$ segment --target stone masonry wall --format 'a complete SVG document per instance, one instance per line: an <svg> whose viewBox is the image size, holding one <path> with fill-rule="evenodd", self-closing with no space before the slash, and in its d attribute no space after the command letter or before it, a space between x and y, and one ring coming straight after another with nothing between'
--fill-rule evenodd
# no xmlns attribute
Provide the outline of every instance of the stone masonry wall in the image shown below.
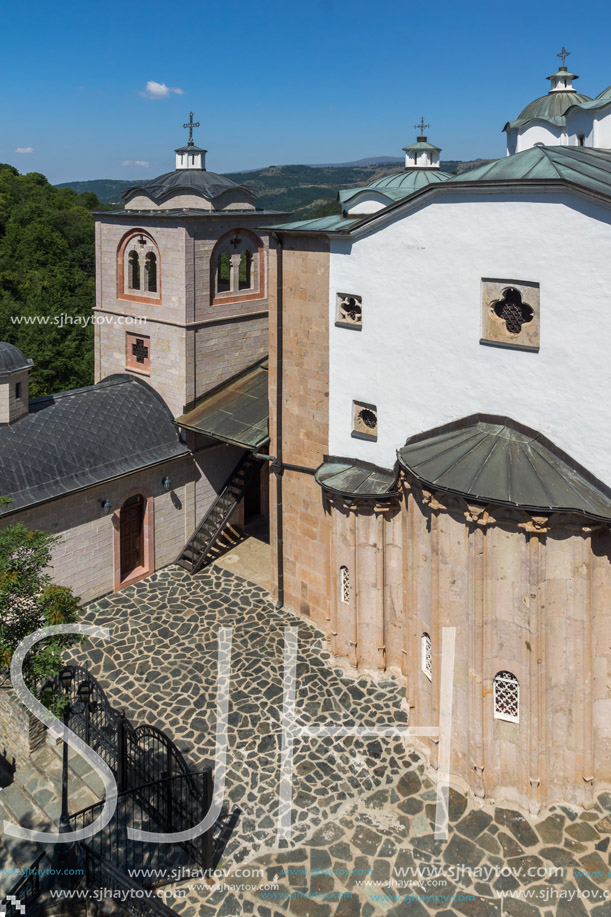
<svg viewBox="0 0 611 917"><path fill-rule="evenodd" d="M19 767L27 764L31 754L44 745L46 738L46 727L23 706L16 696L11 685L0 687L0 755L10 766Z"/></svg>
<svg viewBox="0 0 611 917"><path fill-rule="evenodd" d="M298 251L287 245L282 255L283 283L282 319L283 323L282 397L282 459L284 464L302 466L312 470L322 463L328 442L328 399L329 383L328 338L329 257L326 243L302 238ZM322 491L311 474L285 468L282 477L283 518L284 602L287 608L307 616L328 633L330 628L328 585L329 539L329 518L324 506ZM277 274L276 249L270 253L269 289L270 293L270 454L278 456L280 447L276 435L277 371L277 324L276 320ZM272 564L275 566L278 534L274 509L278 497L276 475L271 474L270 484ZM276 581L276 572L272 572L272 582Z"/></svg>

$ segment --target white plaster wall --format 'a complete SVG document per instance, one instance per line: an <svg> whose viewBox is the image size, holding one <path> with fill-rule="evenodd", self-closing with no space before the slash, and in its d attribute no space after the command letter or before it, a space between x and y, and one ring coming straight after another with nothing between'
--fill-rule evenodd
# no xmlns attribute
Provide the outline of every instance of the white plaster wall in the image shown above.
<svg viewBox="0 0 611 917"><path fill-rule="evenodd" d="M363 195L356 198L349 205L349 214L366 214L376 212L388 205L391 201L380 194L370 193L364 193Z"/></svg>
<svg viewBox="0 0 611 917"><path fill-rule="evenodd" d="M583 134L585 138L585 146L590 147L596 146L594 131L594 113L576 107L572 109L567 117L567 125L566 129L568 144L574 146L579 145L578 140L578 135Z"/></svg>
<svg viewBox="0 0 611 917"><path fill-rule="evenodd" d="M563 144L563 131L559 128L553 128L550 124L533 122L528 125L525 129L517 131L517 139L515 152L520 152L524 150L532 148L536 143L542 143L546 145L558 145Z"/></svg>
<svg viewBox="0 0 611 917"><path fill-rule="evenodd" d="M423 207L354 242L331 241L329 310L330 354L329 453L354 457L389 467L408 437L476 412L506 415L542 433L611 486L611 430L605 396L611 388L611 309L611 209L572 195L539 195L516 201L516 196L473 194L468 197L447 192ZM538 353L481 345L481 278L538 281L541 295L541 345ZM335 295L345 289L363 297L363 330L358 333L334 326ZM351 438L353 399L377 404L379 435L377 443Z"/></svg>
<svg viewBox="0 0 611 917"><path fill-rule="evenodd" d="M596 117L594 123L594 147L611 148L611 102L609 106L596 112Z"/></svg>

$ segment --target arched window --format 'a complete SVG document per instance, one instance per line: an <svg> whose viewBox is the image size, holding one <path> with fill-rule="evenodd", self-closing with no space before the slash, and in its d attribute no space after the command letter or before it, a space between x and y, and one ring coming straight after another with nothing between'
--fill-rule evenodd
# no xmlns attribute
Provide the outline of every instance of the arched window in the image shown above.
<svg viewBox="0 0 611 917"><path fill-rule="evenodd" d="M265 296L263 269L264 264L262 240L249 230L237 229L223 235L216 244L211 257L212 302L217 303L259 299Z"/></svg>
<svg viewBox="0 0 611 917"><path fill-rule="evenodd" d="M421 641L421 666L422 670L429 681L432 681L432 643L430 635L426 632L422 634Z"/></svg>
<svg viewBox="0 0 611 917"><path fill-rule="evenodd" d="M157 255L153 252L148 252L145 257L145 289L149 292L157 292Z"/></svg>
<svg viewBox="0 0 611 917"><path fill-rule="evenodd" d="M123 239L118 251L118 265L117 269L118 287L117 291L119 298L125 298L140 302L156 301L160 303L160 261L158 248L153 238L143 231L138 230L133 232Z"/></svg>
<svg viewBox="0 0 611 917"><path fill-rule="evenodd" d="M516 723L519 723L519 682L517 678L513 673L506 671L501 671L495 676L493 684L494 714L494 718Z"/></svg>
<svg viewBox="0 0 611 917"><path fill-rule="evenodd" d="M350 578L348 566L342 565L340 568L340 595L342 603L350 603Z"/></svg>
<svg viewBox="0 0 611 917"><path fill-rule="evenodd" d="M128 287L132 290L140 290L140 263L138 253L135 251L131 251L128 256Z"/></svg>
<svg viewBox="0 0 611 917"><path fill-rule="evenodd" d="M221 252L218 259L217 272L217 278L216 289L218 293L230 291L231 287L231 259L228 252Z"/></svg>
<svg viewBox="0 0 611 917"><path fill-rule="evenodd" d="M239 275L239 288L240 290L252 288L253 251L247 250L240 254Z"/></svg>

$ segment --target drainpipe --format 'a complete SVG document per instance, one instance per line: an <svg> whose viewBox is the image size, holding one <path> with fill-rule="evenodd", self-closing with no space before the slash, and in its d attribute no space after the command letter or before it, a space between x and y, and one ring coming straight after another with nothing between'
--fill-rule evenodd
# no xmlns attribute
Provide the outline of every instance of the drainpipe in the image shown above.
<svg viewBox="0 0 611 917"><path fill-rule="evenodd" d="M284 604L284 569L283 562L282 475L283 471L282 456L282 409L283 391L282 376L283 366L282 362L283 354L283 243L281 238L275 234L277 256L277 288L276 311L276 456L271 465L271 470L276 476L276 521L277 543L277 599L276 608L281 609Z"/></svg>

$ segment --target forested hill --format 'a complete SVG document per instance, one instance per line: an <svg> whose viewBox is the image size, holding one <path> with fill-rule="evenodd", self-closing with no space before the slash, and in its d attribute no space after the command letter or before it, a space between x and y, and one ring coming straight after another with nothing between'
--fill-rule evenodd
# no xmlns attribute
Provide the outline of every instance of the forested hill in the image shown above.
<svg viewBox="0 0 611 917"><path fill-rule="evenodd" d="M0 164L0 339L17 345L36 364L30 374L30 397L82 386L93 382L93 328L91 322L95 293L94 221L90 211L104 208L94 193L88 192L78 194L70 188L56 188L40 173L21 174L11 165Z"/></svg>
<svg viewBox="0 0 611 917"><path fill-rule="evenodd" d="M294 165L273 166L263 169L231 173L226 173L227 177L239 184L251 188L257 195L257 206L261 208L293 212L297 219L319 216L326 212L339 212L339 205L335 202L339 188L360 187L375 179L399 170L402 163L396 162L316 166ZM148 179L128 181L100 179L96 180L65 183L57 187L70 187L78 192L93 192L105 203L118 203L122 191L131 186L144 184ZM454 173L482 164L485 160L440 162L442 170Z"/></svg>

